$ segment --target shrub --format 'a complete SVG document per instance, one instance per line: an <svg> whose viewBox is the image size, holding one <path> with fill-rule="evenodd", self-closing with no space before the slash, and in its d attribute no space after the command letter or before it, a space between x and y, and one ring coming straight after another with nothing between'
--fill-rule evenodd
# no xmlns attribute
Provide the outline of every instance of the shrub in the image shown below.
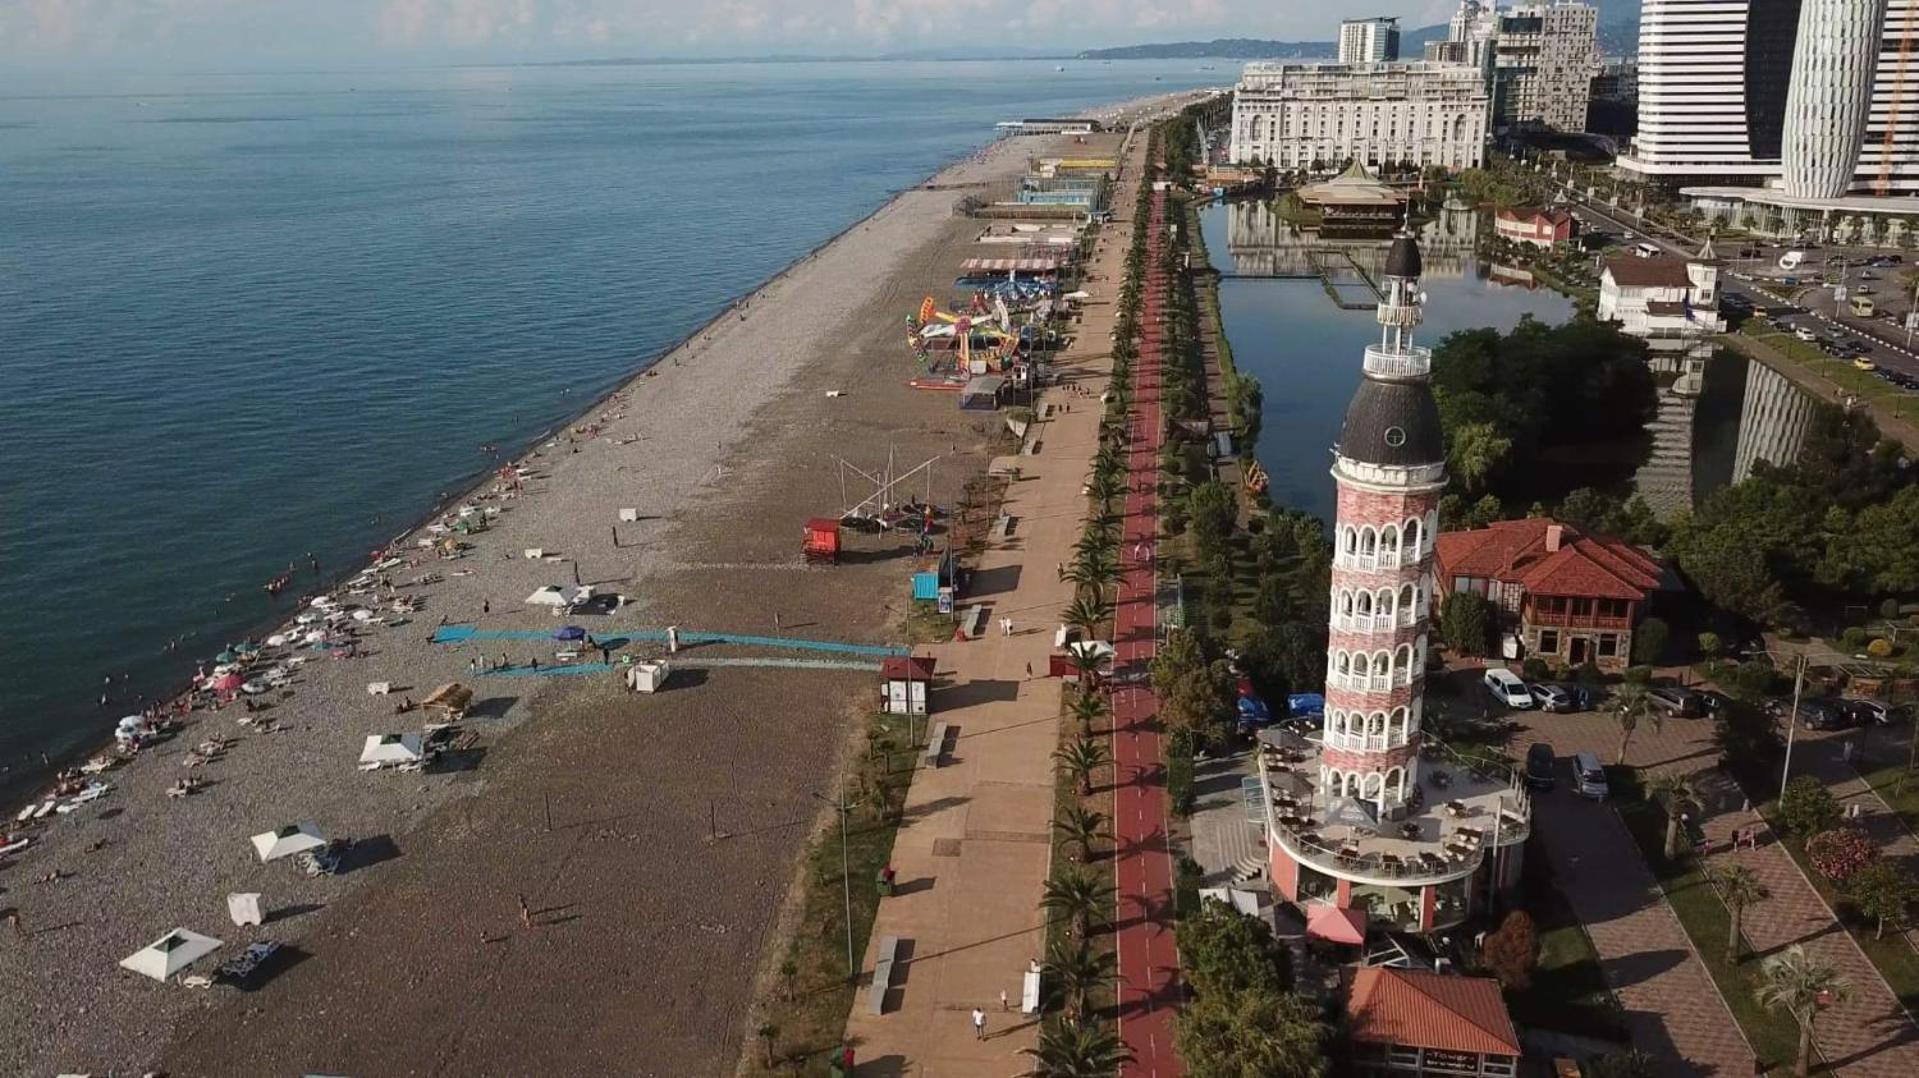
<svg viewBox="0 0 1919 1078"><path fill-rule="evenodd" d="M1649 685L1652 679L1653 669L1648 665L1641 664L1628 667L1623 673L1624 680L1630 683L1638 685Z"/></svg>
<svg viewBox="0 0 1919 1078"><path fill-rule="evenodd" d="M1831 792L1814 776L1803 775L1789 781L1779 803L1781 821L1789 831L1804 836L1815 836L1837 827L1842 815L1840 807Z"/></svg>
<svg viewBox="0 0 1919 1078"><path fill-rule="evenodd" d="M1879 850L1862 830L1851 827L1837 827L1813 835L1806 843L1805 850L1808 859L1819 873L1831 882L1842 886L1879 857Z"/></svg>
<svg viewBox="0 0 1919 1078"><path fill-rule="evenodd" d="M1635 632L1632 647L1632 658L1636 664L1657 664L1665 654L1670 637L1670 628L1661 618L1649 617L1642 621Z"/></svg>
<svg viewBox="0 0 1919 1078"><path fill-rule="evenodd" d="M1740 663L1732 675L1732 688L1735 693L1748 699L1758 699L1770 691L1777 676L1776 670L1767 662L1755 659Z"/></svg>
<svg viewBox="0 0 1919 1078"><path fill-rule="evenodd" d="M1549 680L1552 676L1552 669L1544 659L1534 656L1526 658L1522 664L1522 677L1530 681L1542 681Z"/></svg>
<svg viewBox="0 0 1919 1078"><path fill-rule="evenodd" d="M1847 651L1857 651L1865 647L1868 640L1868 634L1864 627L1852 626L1845 629L1841 636L1841 643Z"/></svg>
<svg viewBox="0 0 1919 1078"><path fill-rule="evenodd" d="M1529 987L1538 961L1538 938L1532 919L1523 910L1514 910L1508 914L1495 931L1487 935L1480 947L1479 962L1507 990L1524 990Z"/></svg>
<svg viewBox="0 0 1919 1078"><path fill-rule="evenodd" d="M1887 620L1895 620L1900 616L1901 608L1900 602L1897 598L1889 597L1882 602L1879 608L1880 616Z"/></svg>
<svg viewBox="0 0 1919 1078"><path fill-rule="evenodd" d="M1868 655L1877 659L1882 659L1890 657L1893 651L1893 646L1889 641L1883 638L1876 638L1869 643L1866 650Z"/></svg>
<svg viewBox="0 0 1919 1078"><path fill-rule="evenodd" d="M1709 661L1716 660L1723 651L1723 642L1719 634L1711 631L1703 631L1697 635L1697 646L1701 655Z"/></svg>
<svg viewBox="0 0 1919 1078"><path fill-rule="evenodd" d="M1492 612L1490 604L1484 596L1471 592L1457 592L1446 597L1440 612L1440 635L1448 647L1457 654L1465 656L1480 656L1486 654L1492 630Z"/></svg>
<svg viewBox="0 0 1919 1078"><path fill-rule="evenodd" d="M1593 662L1589 660L1577 668L1575 675L1581 685L1595 686L1601 684L1605 678L1602 670Z"/></svg>

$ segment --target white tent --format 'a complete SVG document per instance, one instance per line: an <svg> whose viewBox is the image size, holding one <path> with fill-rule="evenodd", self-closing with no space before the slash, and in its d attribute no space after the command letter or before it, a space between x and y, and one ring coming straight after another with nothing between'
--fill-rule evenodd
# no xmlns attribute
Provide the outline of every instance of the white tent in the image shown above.
<svg viewBox="0 0 1919 1078"><path fill-rule="evenodd" d="M417 733L368 734L359 762L363 769L419 763L424 757L423 735Z"/></svg>
<svg viewBox="0 0 1919 1078"><path fill-rule="evenodd" d="M306 822L281 827L275 830L252 835L251 841L262 862L268 862L324 846L326 841L314 823Z"/></svg>
<svg viewBox="0 0 1919 1078"><path fill-rule="evenodd" d="M168 980L191 964L222 946L222 941L181 928L178 928L119 962L122 967L162 981Z"/></svg>
<svg viewBox="0 0 1919 1078"><path fill-rule="evenodd" d="M541 588L530 595L524 600L526 604L558 607L565 606L567 601L563 589L557 586L550 585Z"/></svg>

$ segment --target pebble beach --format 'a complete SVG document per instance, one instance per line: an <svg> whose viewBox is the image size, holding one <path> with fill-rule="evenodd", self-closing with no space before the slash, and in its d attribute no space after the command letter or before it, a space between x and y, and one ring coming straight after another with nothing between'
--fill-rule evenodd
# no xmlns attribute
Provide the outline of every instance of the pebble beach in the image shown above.
<svg viewBox="0 0 1919 1078"><path fill-rule="evenodd" d="M0 909L14 912L0 935L0 1073L88 1072L261 1073L253 1063L219 1063L219 1042L283 988L276 980L251 993L163 984L119 968L118 961L177 926L222 938L227 959L253 939L270 937L305 955L286 979L352 978L327 964L351 952L304 940L353 938L355 912L416 900L448 908L447 936L484 942L513 929L515 897L526 920L526 884L505 886L484 905L468 890L433 893L432 845L466 839L502 778L500 761L592 749L560 744L591 729L544 728L553 714L593 716L632 705L611 673L552 677L555 643L537 636L574 620L602 641L665 625L879 643L888 638L897 570L849 570L844 616L804 623L778 581L806 579L796 596L840 588L798 564L799 499L827 488L831 461L820 436L858 431L952 457L953 478L979 462L978 434L950 421L951 397L901 389L911 360L861 376L854 338L878 348L939 268L913 262L956 242L955 191L1006 184L1054 139L1001 140L899 196L739 301L570 424L545 438L477 488L389 546L383 585L337 599L369 608L371 621L342 620L353 647L270 649L249 671L280 666L286 683L258 696L259 711L234 703L188 711L179 728L97 778L109 791L71 810L3 827L31 844L0 860ZM355 761L368 734L420 730L427 715L395 708L452 681L475 690L459 753L424 771L358 771ZM767 818L785 820L831 762L849 703L871 680L823 671L800 676L818 698L808 726L818 743L794 755L794 775L768 779ZM287 862L261 864L247 837L304 820L357 843L346 872L309 879ZM675 709L719 708L718 732L746 699L778 700L795 685L756 671L737 674L740 697L703 704L697 695L729 683L716 676L673 703ZM576 580L623 599L612 612L564 619L524 599L546 585L573 589ZM798 843L790 836L744 869L759 887L754 910L776 911ZM459 508L489 523L450 558L436 547ZM267 924L237 927L227 917L227 894L260 892ZM531 635L448 646L431 642L442 624ZM418 1057L374 1073L454 1073L426 1036ZM730 941L726 961L757 958L765 926ZM737 1031L707 1026L715 1058L732 1058ZM212 739L226 746L197 765L194 748ZM417 984L421 993L461 993L461 983ZM391 875L408 881L383 899L372 896ZM301 566L288 586L299 591L318 582ZM168 797L168 789L189 776L198 792ZM621 654L657 654L659 645L632 643ZM713 767L738 766L713 745ZM311 1058L309 1070L345 1064ZM119 710L102 716L104 738Z"/></svg>

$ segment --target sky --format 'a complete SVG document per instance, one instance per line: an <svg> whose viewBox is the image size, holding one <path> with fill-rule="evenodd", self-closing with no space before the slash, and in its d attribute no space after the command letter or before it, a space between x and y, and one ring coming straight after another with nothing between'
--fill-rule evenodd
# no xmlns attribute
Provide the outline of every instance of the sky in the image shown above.
<svg viewBox="0 0 1919 1078"><path fill-rule="evenodd" d="M1362 14L1312 0L0 0L0 67L109 67L260 70L291 62L375 67L416 63L530 61L626 57L728 57L792 54L863 56L976 43L1073 51L1081 48L1230 36L1330 41L1340 15ZM1457 0L1368 0L1364 14L1399 15L1407 28L1444 22Z"/></svg>

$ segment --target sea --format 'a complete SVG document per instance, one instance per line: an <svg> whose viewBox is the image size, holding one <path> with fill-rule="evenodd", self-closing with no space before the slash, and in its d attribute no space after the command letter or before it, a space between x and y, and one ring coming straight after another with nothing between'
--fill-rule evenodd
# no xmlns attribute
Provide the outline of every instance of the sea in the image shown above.
<svg viewBox="0 0 1919 1078"><path fill-rule="evenodd" d="M1057 114L1231 79L1190 61L982 61L551 65L348 71L0 77L0 800L108 733L115 718L183 684L196 662L278 619L321 573L343 573L487 468L483 445L513 451L575 414L760 282L929 174L993 140L995 121ZM292 566L295 583L276 601L262 585Z"/></svg>

